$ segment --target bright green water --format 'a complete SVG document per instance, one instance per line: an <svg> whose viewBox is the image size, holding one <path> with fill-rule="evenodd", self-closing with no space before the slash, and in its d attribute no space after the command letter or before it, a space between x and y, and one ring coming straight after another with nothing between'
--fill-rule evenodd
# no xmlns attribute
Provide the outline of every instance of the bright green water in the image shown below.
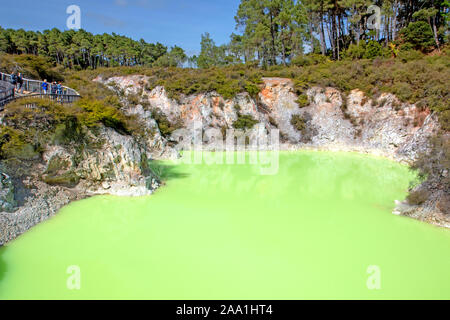
<svg viewBox="0 0 450 320"><path fill-rule="evenodd" d="M50 220L37 226L0 251L0 299L21 298L54 298L71 299L88 298L211 299L240 299L367 298L371 299L412 298L450 298L450 232L424 223L391 214L395 199L403 199L413 175L407 168L387 160L359 155L311 152L281 153L278 175L262 176L249 165L179 166L169 168L167 185L150 197L128 198L101 196L71 204ZM79 265L81 273L81 290L67 290L67 268L72 265ZM366 284L369 275L366 268L371 265L379 266L381 290L369 290Z"/></svg>

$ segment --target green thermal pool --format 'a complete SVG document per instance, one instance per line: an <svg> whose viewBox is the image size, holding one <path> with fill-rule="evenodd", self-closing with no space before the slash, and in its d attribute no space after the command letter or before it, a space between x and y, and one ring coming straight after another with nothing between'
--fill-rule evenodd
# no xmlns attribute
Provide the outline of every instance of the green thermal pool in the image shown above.
<svg viewBox="0 0 450 320"><path fill-rule="evenodd" d="M391 299L450 299L450 232L415 220L391 214L396 199L404 200L409 185L415 178L408 168L388 160L355 154L318 152L280 153L278 174L262 175L254 165L194 165L163 163L158 168L167 181L165 186L149 197L131 198L100 196L73 203L62 209L58 215L34 228L0 250L0 299L108 299L112 298L137 299ZM69 289L67 283L72 274L70 265L78 268L80 289ZM368 279L373 276L374 267L377 271L378 288L368 288Z"/></svg>

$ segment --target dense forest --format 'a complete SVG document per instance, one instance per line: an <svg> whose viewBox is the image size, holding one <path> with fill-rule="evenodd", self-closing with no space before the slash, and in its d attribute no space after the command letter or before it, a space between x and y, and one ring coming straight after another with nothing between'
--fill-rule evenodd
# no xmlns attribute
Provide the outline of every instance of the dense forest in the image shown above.
<svg viewBox="0 0 450 320"><path fill-rule="evenodd" d="M236 33L232 33L228 44L217 45L208 33L203 34L201 40L201 53L197 56L187 57L183 49L177 46L170 49L159 43L147 43L143 39L136 41L127 37L115 34L94 35L83 30L75 31L46 30L42 32L6 29L0 28L0 52L11 54L29 54L47 57L53 62L68 68L83 69L95 69L99 67L129 66L176 67L185 66L205 68L245 63L264 67L282 64L286 65L291 64L301 65L305 63L305 54L325 56L333 60L398 56L399 51L416 50L427 52L440 49L449 39L449 0L380 0L376 1L354 0L241 0L235 19L236 23Z"/></svg>
<svg viewBox="0 0 450 320"><path fill-rule="evenodd" d="M55 28L41 32L7 29L0 28L0 52L12 54L29 54L42 56L50 58L54 63L61 64L65 67L82 69L102 67L127 66L179 66L186 58L184 50L176 46L170 49L160 43L153 44L145 42L143 39L136 41L124 36L113 34L94 35L83 30L75 31L76 30L61 31Z"/></svg>
<svg viewBox="0 0 450 320"><path fill-rule="evenodd" d="M236 16L237 29L242 31L242 35L232 35L230 49L238 59L252 60L255 56L264 64L274 65L281 62L285 64L291 59L303 53L304 43L308 45L312 52L328 55L335 60L339 60L345 55L352 55L368 46L373 46L371 55L383 55L380 44L387 48L391 42L394 46L408 42L407 48L426 50L434 47L439 48L445 37L448 30L448 2L440 0L381 0L377 1L357 0L275 0L271 1L257 0L242 0Z"/></svg>

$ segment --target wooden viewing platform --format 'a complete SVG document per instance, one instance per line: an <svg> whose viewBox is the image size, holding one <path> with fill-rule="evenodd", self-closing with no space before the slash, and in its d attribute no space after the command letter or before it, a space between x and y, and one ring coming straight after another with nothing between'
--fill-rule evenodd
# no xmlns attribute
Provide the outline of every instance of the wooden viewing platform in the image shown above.
<svg viewBox="0 0 450 320"><path fill-rule="evenodd" d="M49 93L45 94L42 89L42 85L43 81L28 79L24 78L22 87L21 89L22 93L18 93L11 81L11 74L0 73L0 110L2 110L7 103L21 98L34 97L45 99L50 99L62 104L71 103L82 97L75 89L64 86L62 94L55 94ZM51 92L52 84L48 82L48 88L47 92Z"/></svg>

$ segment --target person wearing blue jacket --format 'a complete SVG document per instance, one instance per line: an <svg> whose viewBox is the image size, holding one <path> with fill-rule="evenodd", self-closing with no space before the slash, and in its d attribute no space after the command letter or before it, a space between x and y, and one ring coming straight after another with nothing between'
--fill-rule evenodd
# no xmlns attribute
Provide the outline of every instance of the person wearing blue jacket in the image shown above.
<svg viewBox="0 0 450 320"><path fill-rule="evenodd" d="M41 86L42 88L42 92L45 94L47 94L48 90L48 84L46 79L44 79L44 81Z"/></svg>
<svg viewBox="0 0 450 320"><path fill-rule="evenodd" d="M62 101L63 88L61 84L61 82L58 82L56 89L57 88L58 101Z"/></svg>

